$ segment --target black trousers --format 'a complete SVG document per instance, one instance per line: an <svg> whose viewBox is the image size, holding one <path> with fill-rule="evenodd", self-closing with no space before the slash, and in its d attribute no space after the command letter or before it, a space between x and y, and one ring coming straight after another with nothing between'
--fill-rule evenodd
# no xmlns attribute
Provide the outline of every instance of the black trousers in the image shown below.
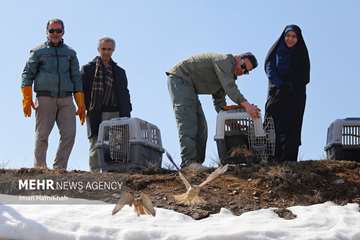
<svg viewBox="0 0 360 240"><path fill-rule="evenodd" d="M297 161L299 148L301 144L301 134L303 118L306 100L306 95L305 91L299 92L290 91L287 89L271 89L266 105L266 111L265 116L271 116L274 120L276 137L275 156L275 161L281 162L288 161Z"/></svg>

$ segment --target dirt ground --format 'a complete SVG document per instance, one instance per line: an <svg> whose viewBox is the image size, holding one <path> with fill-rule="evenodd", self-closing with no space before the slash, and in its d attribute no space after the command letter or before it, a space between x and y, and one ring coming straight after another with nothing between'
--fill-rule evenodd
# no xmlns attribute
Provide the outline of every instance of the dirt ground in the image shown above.
<svg viewBox="0 0 360 240"><path fill-rule="evenodd" d="M347 161L322 161L303 161L295 163L230 167L227 172L201 190L200 195L207 203L193 207L176 204L173 195L185 192L185 188L176 171L163 170L155 172L151 171L139 173L92 173L81 171L75 171L65 172L49 170L26 169L10 170L0 169L0 193L15 195L64 195L68 197L100 200L111 203L116 203L119 196L119 191L80 191L76 190L58 191L30 191L18 190L18 180L27 178L46 179L52 179L56 181L113 181L122 182L124 187L130 191L141 191L148 194L156 207L171 209L185 214L197 219L207 218L210 214L218 213L222 207L229 209L235 214L239 215L245 212L262 208L276 207L275 212L281 217L288 219L297 217L285 208L296 205L307 205L331 201L341 205L352 202L360 204L360 163ZM184 175L194 184L200 184L214 169L198 171L185 171Z"/></svg>

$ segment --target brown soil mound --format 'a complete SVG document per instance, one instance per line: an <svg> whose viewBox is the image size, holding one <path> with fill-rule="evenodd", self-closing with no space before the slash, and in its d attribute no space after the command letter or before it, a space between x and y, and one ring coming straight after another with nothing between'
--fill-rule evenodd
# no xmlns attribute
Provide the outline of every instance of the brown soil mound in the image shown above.
<svg viewBox="0 0 360 240"><path fill-rule="evenodd" d="M287 219L297 217L285 208L295 205L307 205L331 201L340 204L345 204L351 202L360 203L360 163L347 161L303 161L294 163L232 167L227 172L205 187L199 195L208 203L194 207L190 207L176 204L173 195L185 192L185 187L176 172L165 170L155 172L151 171L139 173L93 173L81 171L64 172L51 170L23 169L16 170L0 169L0 193L16 195L64 195L68 197L98 200L113 203L117 203L119 191L80 191L76 190L56 191L45 190L41 191L30 191L18 190L18 179L32 178L41 179L52 179L56 181L121 181L126 188L131 191L141 191L148 194L156 207L171 209L191 216L195 219L201 219L218 212L224 207L238 215L244 212L264 208L275 207L278 215ZM204 171L185 171L184 173L193 184L200 184L214 169L209 169Z"/></svg>

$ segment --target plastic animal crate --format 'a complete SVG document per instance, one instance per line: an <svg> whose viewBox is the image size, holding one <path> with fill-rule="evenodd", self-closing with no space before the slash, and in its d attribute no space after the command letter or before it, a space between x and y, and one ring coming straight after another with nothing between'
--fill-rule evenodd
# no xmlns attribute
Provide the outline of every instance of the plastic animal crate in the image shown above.
<svg viewBox="0 0 360 240"><path fill-rule="evenodd" d="M164 151L162 147L161 136L159 128L153 124L137 118L115 118L110 120L104 121L100 124L98 137L96 147L100 168L103 171L121 171L150 169L156 169L161 168L162 158Z"/></svg>
<svg viewBox="0 0 360 240"><path fill-rule="evenodd" d="M248 164L260 162L266 162L271 161L275 153L275 132L274 123L272 118L265 118L264 123L261 123L261 117L254 122L249 115L242 109L235 110L221 111L218 113L216 125L216 134L214 138L217 144L218 154L222 164L231 163L236 164L244 163ZM245 146L250 151L251 155L243 157L233 157L232 154L233 149L237 149Z"/></svg>
<svg viewBox="0 0 360 240"><path fill-rule="evenodd" d="M343 119L338 119L331 123L328 128L327 135L327 140L325 148L327 159L332 160L349 160L360 161L360 118L347 118Z"/></svg>

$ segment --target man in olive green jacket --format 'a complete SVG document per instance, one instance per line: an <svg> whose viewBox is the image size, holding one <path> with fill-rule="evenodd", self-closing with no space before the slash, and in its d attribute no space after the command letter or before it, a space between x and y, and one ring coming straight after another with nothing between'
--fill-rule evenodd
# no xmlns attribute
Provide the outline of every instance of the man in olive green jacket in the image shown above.
<svg viewBox="0 0 360 240"><path fill-rule="evenodd" d="M60 140L53 166L54 168L65 169L67 168L68 159L74 144L76 128L75 113L79 115L82 125L85 119L85 112L84 95L82 91L82 83L80 78L79 63L75 51L63 43L64 25L60 19L53 19L48 21L46 29L48 41L32 50L29 59L26 64L22 74L22 82L21 87L23 95L23 109L25 117L31 117L31 108L36 109L36 124L35 131L36 135L35 146L35 162L34 167L39 168L47 168L46 159L46 155L48 144L48 138L55 123L55 121L59 129ZM34 103L32 99L32 84L36 93L36 102ZM73 94L79 110L76 111L73 102Z"/></svg>
<svg viewBox="0 0 360 240"><path fill-rule="evenodd" d="M202 164L205 159L205 155L207 136L207 126L205 117L199 100L197 94L211 94L213 98L215 109L218 113L226 104L225 97L227 94L231 100L245 109L252 118L259 118L259 110L255 105L248 103L244 96L240 92L235 82L238 76L250 73L248 72L257 67L257 61L254 55L250 53L246 53L236 56L229 54L202 54L193 56L177 64L166 73L168 77L168 87L174 110L178 129L182 161L181 168L191 165Z"/></svg>

